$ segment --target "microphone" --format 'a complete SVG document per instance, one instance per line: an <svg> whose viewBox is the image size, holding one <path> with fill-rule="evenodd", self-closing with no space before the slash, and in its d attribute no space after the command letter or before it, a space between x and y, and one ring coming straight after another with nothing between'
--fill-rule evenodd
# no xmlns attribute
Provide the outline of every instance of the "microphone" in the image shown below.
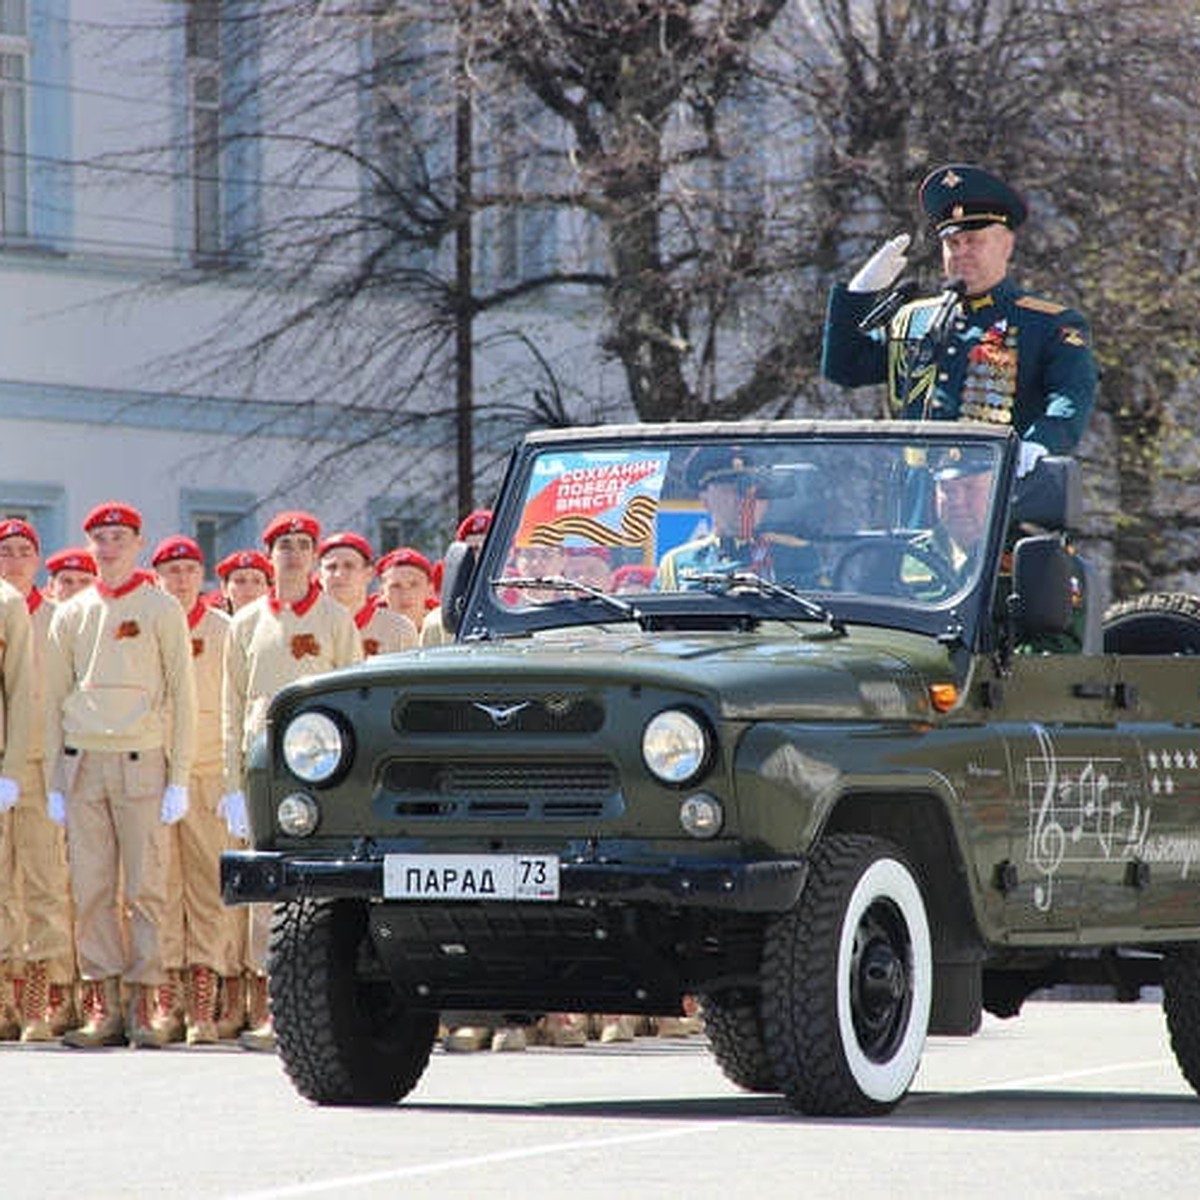
<svg viewBox="0 0 1200 1200"><path fill-rule="evenodd" d="M918 289L917 282L911 278L898 282L885 297L874 305L858 323L858 332L867 333L889 322L898 310L914 296Z"/></svg>
<svg viewBox="0 0 1200 1200"><path fill-rule="evenodd" d="M947 327L966 291L966 282L961 278L953 278L945 284L941 297L941 302L928 327L926 337L932 337L939 344L944 337Z"/></svg>

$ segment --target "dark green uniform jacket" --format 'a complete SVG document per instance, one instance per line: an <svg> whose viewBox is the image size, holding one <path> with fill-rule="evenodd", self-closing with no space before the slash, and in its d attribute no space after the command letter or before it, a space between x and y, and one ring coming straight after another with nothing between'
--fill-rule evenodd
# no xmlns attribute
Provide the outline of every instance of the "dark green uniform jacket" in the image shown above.
<svg viewBox="0 0 1200 1200"><path fill-rule="evenodd" d="M920 299L902 307L886 328L860 333L858 323L879 299L875 293L852 293L839 283L830 294L824 335L822 373L833 382L852 387L887 382L893 416L942 420L967 419L1014 427L1023 439L1039 443L1055 454L1073 452L1093 406L1097 375L1085 320L1080 313L1018 288L1007 278L985 295L962 300L941 350L934 354L926 333L943 298Z"/></svg>

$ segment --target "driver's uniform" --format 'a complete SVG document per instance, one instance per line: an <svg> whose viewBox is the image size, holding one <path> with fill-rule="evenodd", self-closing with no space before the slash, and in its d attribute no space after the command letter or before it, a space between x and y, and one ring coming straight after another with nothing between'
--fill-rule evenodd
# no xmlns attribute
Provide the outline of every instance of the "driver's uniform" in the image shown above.
<svg viewBox="0 0 1200 1200"><path fill-rule="evenodd" d="M710 534L672 549L663 556L658 568L657 589L661 591L685 590L701 587L697 577L710 573L751 572L771 581L811 587L820 582L820 558L811 543L798 537L775 531L765 531L748 540Z"/></svg>

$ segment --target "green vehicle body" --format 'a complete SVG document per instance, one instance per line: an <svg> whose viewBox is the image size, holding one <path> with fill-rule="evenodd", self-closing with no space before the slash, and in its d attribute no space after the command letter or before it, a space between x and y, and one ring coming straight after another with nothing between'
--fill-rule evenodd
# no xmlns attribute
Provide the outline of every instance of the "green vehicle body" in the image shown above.
<svg viewBox="0 0 1200 1200"><path fill-rule="evenodd" d="M1034 990L1057 984L1102 985L1124 1000L1163 984L1180 1064L1195 1085L1200 1063L1192 1021L1200 939L1200 660L1170 644L1132 655L1104 649L1095 584L1062 535L1078 512L1076 465L1063 461L1038 464L1050 496L1031 500L1035 523L1023 523L1016 437L984 427L840 421L588 429L533 435L516 450L479 563L460 545L448 557L443 603L459 639L452 646L378 659L286 688L273 702L266 736L251 753L246 780L253 848L222 857L226 901L277 904L271 981L284 1060L302 1092L321 1102L395 1100L419 1077L439 1011L481 1010L523 1020L545 1011L677 1012L685 994L701 995L717 1059L739 1085L782 1092L804 1112L880 1112L902 1099L916 1064L889 1066L909 1015L905 985L917 972L900 902L885 893L850 934L841 926L857 878L912 876L928 921L929 1010L904 1052L918 1055L924 1034L972 1034L986 1011L1009 1017ZM675 455L655 477L660 512L684 460L702 446L787 447L795 459L811 441L837 466L879 452L927 477L943 462L978 451L992 464L989 509L972 582L952 596L895 600L851 595L844 581L797 589L825 610L809 613L752 579L734 588L710 577L685 594L625 596L636 616L584 592L545 603L502 585L533 494L531 463L628 448ZM385 896L386 856L556 856L560 891L554 901ZM304 1016L287 996L289 955L311 956L304 905L330 905L357 942L359 999L348 1008L331 1001L322 1019L339 1049L317 1062ZM813 959L824 937L853 948L856 975L838 992L863 1019L897 1024L857 1070L851 1047L828 1066L811 1066L813 1039L829 1037L793 977L838 980L839 965ZM665 782L648 769L642 741L651 718L676 709L692 715L710 738L698 772L684 783ZM289 770L282 736L299 714L326 714L344 735L333 775L314 785ZM368 1025L378 1059L388 1043L363 981L387 991L387 1018L411 1031L391 1046L393 1086L363 1065ZM301 793L320 815L305 837L283 832L278 806ZM696 793L720 808L719 830L688 833L680 809ZM835 575L852 542L825 544L813 539ZM835 1040L868 1042L860 1021L842 1015ZM916 536L905 528L870 532L872 548ZM915 512L921 489L905 479L895 494ZM780 450L775 475L807 478ZM1040 651L1079 635L1083 649ZM339 969L321 941L321 971Z"/></svg>

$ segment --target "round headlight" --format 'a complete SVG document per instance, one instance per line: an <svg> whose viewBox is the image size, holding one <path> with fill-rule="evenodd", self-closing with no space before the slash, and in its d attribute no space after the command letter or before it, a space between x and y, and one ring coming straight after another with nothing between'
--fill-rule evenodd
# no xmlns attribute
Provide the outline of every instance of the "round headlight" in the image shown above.
<svg viewBox="0 0 1200 1200"><path fill-rule="evenodd" d="M689 835L699 839L708 839L716 836L722 828L724 817L722 805L716 797L703 793L697 793L686 798L681 804L679 816L681 826Z"/></svg>
<svg viewBox="0 0 1200 1200"><path fill-rule="evenodd" d="M308 783L319 783L329 779L338 769L341 764L344 747L342 732L336 722L329 716L320 712L305 712L293 719L285 729L282 745L283 758L288 768L294 775Z"/></svg>
<svg viewBox="0 0 1200 1200"><path fill-rule="evenodd" d="M302 793L293 793L283 798L278 805L276 816L279 827L287 835L297 837L307 837L315 831L319 822L319 808L314 799Z"/></svg>
<svg viewBox="0 0 1200 1200"><path fill-rule="evenodd" d="M685 710L665 710L652 718L645 727L642 739L642 754L647 767L657 778L668 784L683 785L695 779L705 767L709 754L709 737L706 727L694 716Z"/></svg>

